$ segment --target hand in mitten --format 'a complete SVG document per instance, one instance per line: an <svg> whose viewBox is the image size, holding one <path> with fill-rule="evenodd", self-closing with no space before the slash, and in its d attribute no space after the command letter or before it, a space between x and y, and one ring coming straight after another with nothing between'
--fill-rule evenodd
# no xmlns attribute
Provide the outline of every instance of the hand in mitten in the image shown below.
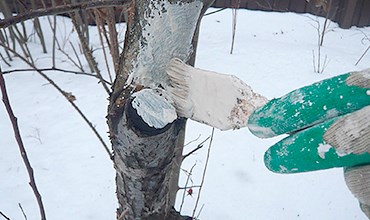
<svg viewBox="0 0 370 220"><path fill-rule="evenodd" d="M344 152L346 154L350 153L357 154L368 154L370 151L370 106L369 106L362 109L340 119L333 123L324 136L324 140L338 151ZM358 165L360 166L349 167L344 169L344 175L347 186L359 201L362 210L370 219L370 165Z"/></svg>
<svg viewBox="0 0 370 220"><path fill-rule="evenodd" d="M349 188L359 201L364 212L369 216L370 212L370 164L370 148L370 69L362 71L350 73L334 77L296 90L280 98L272 100L254 112L249 119L248 126L252 133L259 137L266 138L286 133L291 134L268 149L265 155L265 164L271 171L279 173L294 173L325 169L336 167L345 167L344 172L346 182Z"/></svg>

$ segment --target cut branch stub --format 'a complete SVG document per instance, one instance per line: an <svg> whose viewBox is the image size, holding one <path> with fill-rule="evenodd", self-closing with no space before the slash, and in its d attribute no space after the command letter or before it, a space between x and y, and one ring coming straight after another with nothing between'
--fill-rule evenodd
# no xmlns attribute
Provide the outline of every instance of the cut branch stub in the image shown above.
<svg viewBox="0 0 370 220"><path fill-rule="evenodd" d="M171 123L177 119L177 114L172 102L166 94L164 90L158 89L144 89L140 91L133 94L130 99L127 105L127 112L130 123L135 129L145 135L153 136L164 132L169 128Z"/></svg>

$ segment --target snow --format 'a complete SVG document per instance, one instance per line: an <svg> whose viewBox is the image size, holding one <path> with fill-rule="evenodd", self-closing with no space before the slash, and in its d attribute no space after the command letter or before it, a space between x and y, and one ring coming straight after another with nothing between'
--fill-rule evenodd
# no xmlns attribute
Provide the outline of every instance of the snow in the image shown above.
<svg viewBox="0 0 370 220"><path fill-rule="evenodd" d="M346 72L368 68L370 54L366 54L358 66L354 65L370 43L363 37L370 32L370 28L352 28L348 30L341 29L334 23L330 23L330 30L326 35L321 52L330 61L323 74L313 73L312 50L317 50L317 33L314 27L316 17L306 14L280 13L239 10L234 54L230 55L232 14L230 9L203 18L197 54L196 67L218 72L234 74L251 86L253 90L269 98L279 97L299 87ZM117 202L115 195L115 170L104 149L80 117L59 93L34 72L19 72L5 75L9 96L20 126L20 130L34 170L37 183L44 202L48 219L95 220L114 219ZM260 139L254 136L246 129L231 131L216 131L211 150L208 168L197 212L200 219L224 220L259 219L360 219L366 219L356 200L345 185L342 168L308 173L286 175L270 173L263 165L263 155L267 148L282 138ZM13 220L24 219L18 204L22 206L29 219L39 219L37 205L28 183L28 178L4 107L0 104L0 211L7 215ZM106 124L107 94L94 78L57 72L46 73L67 92L72 92L78 99L74 102L81 108L103 136L104 140L109 143ZM185 147L185 155L211 134L211 128L189 120L186 133L186 142L192 142ZM195 186L200 183L208 146L206 142L204 147L185 160L181 168L188 171L196 163L191 179ZM36 64L40 67L51 67L51 53L43 54L40 45L34 39L29 48L37 55ZM58 22L66 21L58 28L61 40L77 42L76 34L72 33L69 19L58 17ZM191 215L199 189L194 187L192 196L187 195L181 213ZM94 54L99 61L103 59L95 26L91 28L91 40L97 49ZM61 68L77 69L58 51L57 67ZM29 68L16 58L11 68L2 63L2 70ZM48 34L45 38L51 46L51 32L46 18L41 18L42 25ZM181 172L180 186L184 186L187 178L186 172ZM178 194L177 209L181 205L182 190ZM64 43L66 52L73 53L68 43ZM123 30L124 25L118 25L119 30ZM84 66L88 70L86 62L82 59ZM102 61L99 66L105 71Z"/></svg>

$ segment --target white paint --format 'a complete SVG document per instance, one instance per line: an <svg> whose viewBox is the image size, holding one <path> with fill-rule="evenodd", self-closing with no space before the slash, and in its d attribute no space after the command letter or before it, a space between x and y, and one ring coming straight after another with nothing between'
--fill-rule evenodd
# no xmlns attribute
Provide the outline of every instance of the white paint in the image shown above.
<svg viewBox="0 0 370 220"><path fill-rule="evenodd" d="M259 137L271 137L276 136L276 134L271 128L267 127L262 127L258 125L252 124L248 124L248 127L250 131L252 131L253 134Z"/></svg>
<svg viewBox="0 0 370 220"><path fill-rule="evenodd" d="M353 152L344 151L336 150L336 154L340 157L342 157L350 154Z"/></svg>
<svg viewBox="0 0 370 220"><path fill-rule="evenodd" d="M164 127L168 124L173 122L177 117L176 110L173 104L170 99L163 90L144 89L140 91L133 94L134 99L132 102L132 106L146 123L150 126L155 128L160 129Z"/></svg>
<svg viewBox="0 0 370 220"><path fill-rule="evenodd" d="M287 150L287 146L289 145L284 144L277 152L276 150L276 154L280 157L285 157L289 155L289 151Z"/></svg>
<svg viewBox="0 0 370 220"><path fill-rule="evenodd" d="M303 104L305 102L304 100L305 96L303 95L301 91L297 90L294 91L290 93L292 94L286 95L286 96L290 98L290 102L293 104L299 103ZM283 100L286 97L282 97Z"/></svg>
<svg viewBox="0 0 370 220"><path fill-rule="evenodd" d="M285 166L281 165L279 165L281 173L286 173L288 170Z"/></svg>
<svg viewBox="0 0 370 220"><path fill-rule="evenodd" d="M168 78L165 71L168 63L175 56L187 62L192 52L192 39L203 4L200 0L188 3L170 3L167 1L152 1L150 11L145 17L146 23L141 22L142 28L142 43L137 60L134 64L135 67L132 71L126 84L134 83L144 85L145 87L156 88L160 85L165 86L168 82Z"/></svg>
<svg viewBox="0 0 370 220"><path fill-rule="evenodd" d="M323 110L327 111L325 110L327 110L327 106L325 104L323 107Z"/></svg>
<svg viewBox="0 0 370 220"><path fill-rule="evenodd" d="M328 144L319 144L319 147L317 149L319 156L323 159L325 159L325 154L331 150L329 149L334 149L336 154L340 157L341 157L351 154L352 152L347 151L349 150L344 150L336 149L330 145Z"/></svg>
<svg viewBox="0 0 370 220"><path fill-rule="evenodd" d="M267 102L266 98L256 93L246 84L238 78L232 75L228 75L195 68L187 65L178 59L173 59L169 65L167 72L171 80L172 87L166 88L171 94L175 102L179 116L186 117L222 130L236 129L247 126L247 122L250 115L253 111Z"/></svg>
<svg viewBox="0 0 370 220"><path fill-rule="evenodd" d="M330 119L338 116L339 114L338 109L337 111L334 107L334 109L331 109L326 112L325 117L326 119ZM325 108L324 110L326 110Z"/></svg>
<svg viewBox="0 0 370 220"><path fill-rule="evenodd" d="M325 155L332 147L331 145L325 144L319 144L318 148L317 149L319 156L323 159L325 159Z"/></svg>

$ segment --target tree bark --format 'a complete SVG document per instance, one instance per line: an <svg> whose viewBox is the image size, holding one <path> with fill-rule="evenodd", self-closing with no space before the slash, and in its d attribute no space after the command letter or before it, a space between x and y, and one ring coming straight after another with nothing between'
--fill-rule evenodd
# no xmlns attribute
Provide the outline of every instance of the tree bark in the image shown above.
<svg viewBox="0 0 370 220"><path fill-rule="evenodd" d="M137 103L138 98L137 94L144 89L150 89L149 94L158 94L158 101L154 105L163 106L173 105L171 100L165 99L165 88L169 86L168 78L165 71L168 62L175 57L180 58L185 62L193 64L195 59L195 51L200 20L205 11L214 0L133 0L129 9L125 42L125 46L120 58L120 62L113 87L107 116L111 140L114 152L114 163L116 170L117 195L119 203L117 217L123 219L149 219L153 220L178 219L187 219L174 210L175 199L178 188L178 179L181 162L186 119L179 119L167 121L166 117L158 118L168 124L161 125L150 118L151 111L164 112L161 107L145 108ZM141 103L146 102L141 98Z"/></svg>

